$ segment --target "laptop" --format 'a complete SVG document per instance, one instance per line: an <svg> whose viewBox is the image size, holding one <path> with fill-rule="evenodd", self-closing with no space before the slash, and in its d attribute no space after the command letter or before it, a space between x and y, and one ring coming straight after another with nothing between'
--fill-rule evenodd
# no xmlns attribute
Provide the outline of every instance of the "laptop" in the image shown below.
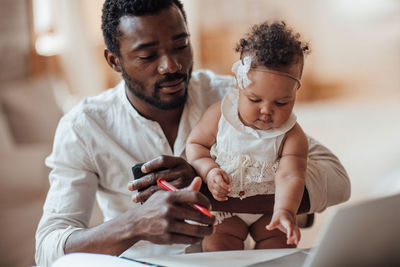
<svg viewBox="0 0 400 267"><path fill-rule="evenodd" d="M400 194L369 200L356 204L337 209L331 216L325 224L317 241L317 246L310 250L304 250L285 256L271 260L251 265L249 266L303 266L307 267L354 266L400 266Z"/></svg>

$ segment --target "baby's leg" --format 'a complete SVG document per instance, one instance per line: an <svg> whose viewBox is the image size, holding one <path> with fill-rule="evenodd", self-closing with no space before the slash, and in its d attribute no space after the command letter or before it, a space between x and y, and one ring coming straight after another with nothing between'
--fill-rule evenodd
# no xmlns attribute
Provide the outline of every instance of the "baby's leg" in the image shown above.
<svg viewBox="0 0 400 267"><path fill-rule="evenodd" d="M270 224L271 216L269 215L263 215L260 219L255 222L250 226L249 231L251 235L256 242L255 249L263 249L286 248L295 248L297 245L287 245L286 243L287 241L286 234L277 229L270 231L266 229L266 225Z"/></svg>
<svg viewBox="0 0 400 267"><path fill-rule="evenodd" d="M248 234L248 227L246 223L242 220L236 216L234 216L223 220L220 224L216 225L213 234L204 238L202 242L202 246L203 252L217 251L232 250L240 250L244 249L244 241Z"/></svg>

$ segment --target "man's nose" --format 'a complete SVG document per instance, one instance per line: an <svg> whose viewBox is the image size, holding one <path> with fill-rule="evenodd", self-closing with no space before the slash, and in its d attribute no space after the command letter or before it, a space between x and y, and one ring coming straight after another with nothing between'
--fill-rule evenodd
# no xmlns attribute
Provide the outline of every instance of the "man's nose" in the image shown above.
<svg viewBox="0 0 400 267"><path fill-rule="evenodd" d="M180 70L182 69L182 65L175 59L170 55L164 55L160 57L160 61L158 67L158 72L162 75L169 73L175 73Z"/></svg>

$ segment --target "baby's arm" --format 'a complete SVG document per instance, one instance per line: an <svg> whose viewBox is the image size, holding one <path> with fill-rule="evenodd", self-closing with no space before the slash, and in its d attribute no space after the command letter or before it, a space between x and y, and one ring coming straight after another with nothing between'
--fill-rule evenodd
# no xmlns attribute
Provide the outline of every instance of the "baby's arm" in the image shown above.
<svg viewBox="0 0 400 267"><path fill-rule="evenodd" d="M231 192L229 184L230 183L228 175L226 174L210 156L210 148L216 141L216 137L218 129L218 124L221 114L219 101L208 108L190 134L186 146L186 154L188 162L193 166L196 171L207 185L210 191L213 195L215 199L220 201L227 200L227 194Z"/></svg>
<svg viewBox="0 0 400 267"><path fill-rule="evenodd" d="M295 223L295 214L296 214L303 196L305 173L306 175L307 162L308 144L306 136L299 125L297 123L287 134L283 146L280 163L276 174L275 183L275 197L274 212L270 223L267 227L268 230L278 228L287 234L288 244L298 244L300 237L300 233L299 229Z"/></svg>

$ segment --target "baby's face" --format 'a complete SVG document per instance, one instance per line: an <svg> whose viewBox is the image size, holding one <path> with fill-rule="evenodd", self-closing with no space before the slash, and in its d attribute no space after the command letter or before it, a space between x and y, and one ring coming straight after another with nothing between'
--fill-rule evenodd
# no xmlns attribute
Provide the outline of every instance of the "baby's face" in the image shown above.
<svg viewBox="0 0 400 267"><path fill-rule="evenodd" d="M239 89L240 94L239 101L239 117L244 124L255 129L266 130L279 127L288 120L292 111L296 97L296 92L298 88L298 83L294 80L286 76L250 69L248 76L252 83L244 89ZM299 77L299 73L296 73L295 77Z"/></svg>

